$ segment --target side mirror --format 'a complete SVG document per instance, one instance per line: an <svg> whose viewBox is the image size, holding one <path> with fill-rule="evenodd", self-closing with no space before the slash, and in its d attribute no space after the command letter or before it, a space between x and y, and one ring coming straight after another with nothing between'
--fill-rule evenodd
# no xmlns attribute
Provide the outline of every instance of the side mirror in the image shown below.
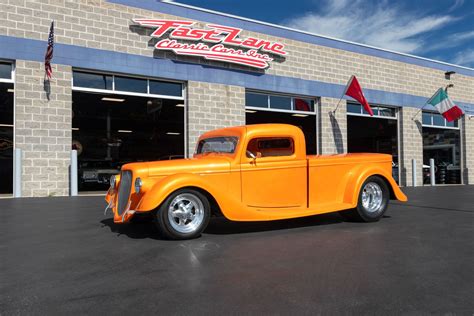
<svg viewBox="0 0 474 316"><path fill-rule="evenodd" d="M255 160L257 157L255 154L248 150L246 152L247 156Z"/></svg>

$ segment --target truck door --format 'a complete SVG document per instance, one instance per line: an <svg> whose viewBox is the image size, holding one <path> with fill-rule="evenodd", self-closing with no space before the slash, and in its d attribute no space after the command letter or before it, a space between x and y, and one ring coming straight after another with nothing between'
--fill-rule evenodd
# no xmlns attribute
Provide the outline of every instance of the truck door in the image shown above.
<svg viewBox="0 0 474 316"><path fill-rule="evenodd" d="M306 206L307 184L307 163L306 159L297 159L295 152L294 140L290 137L261 137L252 139L248 144L246 150L246 155L242 158L241 165L241 172L242 200L244 204L251 207L266 208L278 208L301 207Z"/></svg>

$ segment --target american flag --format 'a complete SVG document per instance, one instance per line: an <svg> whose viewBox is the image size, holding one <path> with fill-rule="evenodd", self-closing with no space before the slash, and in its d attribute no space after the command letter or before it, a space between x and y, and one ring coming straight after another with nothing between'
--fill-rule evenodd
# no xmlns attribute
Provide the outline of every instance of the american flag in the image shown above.
<svg viewBox="0 0 474 316"><path fill-rule="evenodd" d="M50 79L52 78L52 72L51 61L53 57L54 39L54 21L52 21L50 28L50 30L48 40L48 45L45 56L45 73L49 80Z"/></svg>

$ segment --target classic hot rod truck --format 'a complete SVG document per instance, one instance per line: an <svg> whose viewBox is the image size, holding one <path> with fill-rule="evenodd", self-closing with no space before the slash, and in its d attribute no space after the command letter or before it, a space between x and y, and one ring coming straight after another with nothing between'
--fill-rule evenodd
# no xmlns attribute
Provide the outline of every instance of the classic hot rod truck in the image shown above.
<svg viewBox="0 0 474 316"><path fill-rule="evenodd" d="M371 222L379 220L387 209L389 199L408 200L392 177L392 156L384 154L347 154L306 156L304 134L298 127L284 124L258 124L220 129L205 133L199 138L194 156L189 159L124 164L120 174L111 178L111 185L106 197L108 205L105 211L113 209L115 223L126 223L139 213L151 213L162 236L173 239L197 238L206 227L212 215L222 215L232 221L263 221L293 218L338 211L346 218L360 221Z"/></svg>

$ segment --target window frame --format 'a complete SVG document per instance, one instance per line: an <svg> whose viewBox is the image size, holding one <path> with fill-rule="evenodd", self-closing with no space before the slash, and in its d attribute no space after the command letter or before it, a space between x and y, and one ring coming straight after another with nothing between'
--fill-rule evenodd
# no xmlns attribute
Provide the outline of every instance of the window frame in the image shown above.
<svg viewBox="0 0 474 316"><path fill-rule="evenodd" d="M0 63L5 64L10 64L11 66L11 72L10 77L9 79L5 78L0 78L0 82L5 83L10 83L14 84L15 80L15 64L14 62L0 59Z"/></svg>
<svg viewBox="0 0 474 316"><path fill-rule="evenodd" d="M423 127L431 128L446 129L460 130L460 127L459 120L457 120L455 121L457 125L458 126L447 126L447 121L439 112L427 110L423 110L421 111L422 115L421 122ZM434 118L433 114L437 114L441 116L443 118L444 122L444 126L436 125L434 125ZM423 114L429 114L430 116L430 118L431 124L424 124L423 121Z"/></svg>
<svg viewBox="0 0 474 316"><path fill-rule="evenodd" d="M292 151L293 152L289 155L273 156L264 156L258 157L256 158L260 160L262 159L271 161L272 160L289 159L289 158L293 159L295 157L296 153L295 145L295 141L293 137L288 135L284 135L286 136L259 136L251 138L247 143L245 147L244 157L246 157L248 161L249 160L253 160L253 158L249 157L248 158L247 152L250 144L254 141L256 141L258 147L259 143L258 145L259 140L266 139L270 140L275 139L289 139L291 143Z"/></svg>
<svg viewBox="0 0 474 316"><path fill-rule="evenodd" d="M198 140L194 154L195 155L204 155L208 153L215 153L213 152L202 152L200 153L198 152L200 144L205 140L211 139L226 138L232 138L236 140L235 147L234 145L234 150L231 152L216 152L216 153L225 155L229 155L234 156L237 152L240 141L240 137L238 136L232 136L225 135L221 136L214 136Z"/></svg>
<svg viewBox="0 0 474 316"><path fill-rule="evenodd" d="M375 104L371 107L376 108L382 108L393 109L394 111L394 116L384 116L377 114L378 115L375 114L372 116L369 114L364 113L364 109L362 105L361 104L357 102L349 101L350 102L346 102L346 114L352 116L356 116L372 118L387 119L394 120L398 120L399 110L398 112L399 107L384 105L379 104ZM347 111L347 107L349 104L354 105L356 105L360 107L360 113L356 113Z"/></svg>
<svg viewBox="0 0 474 316"><path fill-rule="evenodd" d="M169 99L176 100L185 100L185 85L183 81L163 79L159 78L154 78L138 76L126 74L122 74L80 69L73 69L73 75L71 79L72 90L77 91L108 94L124 95L157 98ZM74 86L74 72L86 73L91 74L112 76L112 90L104 89L90 88L84 87ZM147 84L147 92L145 93L124 91L120 90L116 90L115 83L115 76L125 78L146 80ZM150 81L163 81L165 82L181 84L181 96L177 96L154 94L150 93Z"/></svg>
<svg viewBox="0 0 474 316"><path fill-rule="evenodd" d="M259 111L266 111L288 113L294 114L311 115L316 116L316 110L317 98L313 97L298 95L277 93L261 91L252 90L250 89L246 89L245 94L249 93L252 94L256 94L266 96L267 100L267 107L247 106L245 103L245 109ZM272 108L270 102L271 96L278 97L289 97L291 100L291 109L289 110L284 109ZM313 102L313 111L305 111L295 110L295 99L304 99L309 100Z"/></svg>

